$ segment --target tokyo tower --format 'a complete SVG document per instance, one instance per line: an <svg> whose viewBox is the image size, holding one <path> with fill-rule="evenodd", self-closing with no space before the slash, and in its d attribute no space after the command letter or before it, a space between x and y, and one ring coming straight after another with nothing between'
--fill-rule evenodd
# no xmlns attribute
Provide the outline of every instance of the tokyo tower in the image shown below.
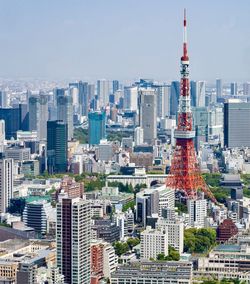
<svg viewBox="0 0 250 284"><path fill-rule="evenodd" d="M187 35L186 28L187 30L186 12L184 9L184 29L183 50L183 54L181 58L181 71L180 94L178 110L178 117L177 128L174 133L174 137L176 138L176 145L171 164L170 173L166 181L166 186L184 193L186 198L191 199L196 199L198 190L203 191L212 201L216 202L216 200L206 184L201 174L195 151L193 139L195 136L195 132L192 125L192 115L190 99L189 68L189 59L187 49Z"/></svg>

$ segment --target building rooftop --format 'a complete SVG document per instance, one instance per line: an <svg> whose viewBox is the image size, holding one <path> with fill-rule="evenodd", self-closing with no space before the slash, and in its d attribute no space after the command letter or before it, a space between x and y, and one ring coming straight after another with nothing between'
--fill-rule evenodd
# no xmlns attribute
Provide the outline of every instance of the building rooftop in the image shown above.
<svg viewBox="0 0 250 284"><path fill-rule="evenodd" d="M217 246L214 248L214 251L227 252L239 252L241 251L241 247L238 245L226 244L222 244Z"/></svg>

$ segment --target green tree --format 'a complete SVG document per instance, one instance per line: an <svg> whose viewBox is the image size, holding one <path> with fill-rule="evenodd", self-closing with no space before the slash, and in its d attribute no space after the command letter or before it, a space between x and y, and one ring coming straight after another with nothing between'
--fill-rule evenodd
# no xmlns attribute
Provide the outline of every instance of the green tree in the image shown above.
<svg viewBox="0 0 250 284"><path fill-rule="evenodd" d="M139 244L140 243L140 239L138 238L128 238L127 243L131 251L132 249L132 248Z"/></svg>
<svg viewBox="0 0 250 284"><path fill-rule="evenodd" d="M123 254L124 254L129 251L129 246L125 241L125 243L117 241L117 242L114 243L113 246L115 250L115 252L119 257Z"/></svg>

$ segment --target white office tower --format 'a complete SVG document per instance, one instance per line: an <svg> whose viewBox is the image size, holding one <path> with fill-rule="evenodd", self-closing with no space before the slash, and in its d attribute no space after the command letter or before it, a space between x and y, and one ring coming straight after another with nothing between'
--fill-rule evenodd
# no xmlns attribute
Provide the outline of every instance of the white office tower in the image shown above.
<svg viewBox="0 0 250 284"><path fill-rule="evenodd" d="M167 85L161 85L163 86L158 86L156 87L157 101L157 117L162 118L168 116L170 116L170 100L171 86Z"/></svg>
<svg viewBox="0 0 250 284"><path fill-rule="evenodd" d="M110 89L109 82L108 80L102 79L97 81L97 94L100 105L100 107L106 107L109 102Z"/></svg>
<svg viewBox="0 0 250 284"><path fill-rule="evenodd" d="M137 111L138 109L138 90L137 86L126 86L128 87L124 87L124 109L133 111Z"/></svg>
<svg viewBox="0 0 250 284"><path fill-rule="evenodd" d="M8 106L8 96L6 92L7 91L0 91L0 107L3 108L9 107Z"/></svg>
<svg viewBox="0 0 250 284"><path fill-rule="evenodd" d="M205 107L205 81L192 81L190 82L191 92L191 105L195 107Z"/></svg>
<svg viewBox="0 0 250 284"><path fill-rule="evenodd" d="M0 152L3 152L4 148L5 134L5 120L0 120Z"/></svg>
<svg viewBox="0 0 250 284"><path fill-rule="evenodd" d="M162 218L159 218L156 224L156 228L159 229L165 229L163 230L167 231L168 237L168 245L176 249L180 254L183 253L184 245L184 225L183 221L176 219L176 220L164 218L160 217Z"/></svg>
<svg viewBox="0 0 250 284"><path fill-rule="evenodd" d="M134 138L135 146L140 145L142 145L144 140L144 131L142 127L136 127L134 133Z"/></svg>
<svg viewBox="0 0 250 284"><path fill-rule="evenodd" d="M119 211L115 213L113 217L116 224L119 227L120 231L120 240L124 240L128 233L127 226L127 221L125 213L121 212L120 213Z"/></svg>
<svg viewBox="0 0 250 284"><path fill-rule="evenodd" d="M139 117L140 127L142 127L144 131L144 142L150 144L148 145L153 145L155 140L157 137L157 113L156 98L157 98L156 94L156 90L151 88L145 89L141 88L139 91Z"/></svg>
<svg viewBox="0 0 250 284"><path fill-rule="evenodd" d="M89 202L78 198L62 198L61 202L57 204L57 224L56 229L57 251L57 267L59 267L60 274L63 274L65 279L65 283L78 284L90 284L90 250L91 228L91 224L90 207Z"/></svg>
<svg viewBox="0 0 250 284"><path fill-rule="evenodd" d="M164 254L166 257L168 254L168 238L167 233L165 230L161 229L153 229L149 226L147 226L145 230L141 233L141 241L140 258L143 259L152 259L150 258L157 259L158 254Z"/></svg>
<svg viewBox="0 0 250 284"><path fill-rule="evenodd" d="M10 204L10 200L13 196L13 182L14 164L14 160L9 158L1 158L0 161L0 213L6 213L7 209Z"/></svg>
<svg viewBox="0 0 250 284"><path fill-rule="evenodd" d="M75 112L78 108L79 110L79 88L78 88L75 86L70 86L69 91L69 95L71 96L72 100L72 102L74 110Z"/></svg>
<svg viewBox="0 0 250 284"><path fill-rule="evenodd" d="M222 80L220 79L216 79L216 93L217 97L221 97L223 95L223 91Z"/></svg>
<svg viewBox="0 0 250 284"><path fill-rule="evenodd" d="M221 107L212 107L214 108L210 108L208 114L208 141L211 142L215 142L219 143L220 142L223 146L224 138L224 128L223 130L224 124L224 117L223 108Z"/></svg>
<svg viewBox="0 0 250 284"><path fill-rule="evenodd" d="M205 227L205 219L207 216L207 203L206 199L199 199L195 200L193 199L189 199L188 198L187 203L189 218L189 225L190 227L201 228Z"/></svg>

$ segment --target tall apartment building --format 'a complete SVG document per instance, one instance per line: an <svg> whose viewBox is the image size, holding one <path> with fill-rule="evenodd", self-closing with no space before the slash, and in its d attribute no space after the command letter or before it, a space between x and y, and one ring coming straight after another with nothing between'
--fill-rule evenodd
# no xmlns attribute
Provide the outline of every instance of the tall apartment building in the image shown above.
<svg viewBox="0 0 250 284"><path fill-rule="evenodd" d="M205 219L207 216L207 200L205 199L199 199L195 200L193 199L189 199L188 198L187 203L189 218L189 225L192 227L198 227L202 228L205 227Z"/></svg>
<svg viewBox="0 0 250 284"><path fill-rule="evenodd" d="M63 198L60 203L57 204L57 225L56 229L57 251L57 266L59 267L60 273L64 275L65 279L65 283L72 284L90 284L90 230L91 226L90 207L88 201L85 201L79 198L69 199L71 198Z"/></svg>
<svg viewBox="0 0 250 284"><path fill-rule="evenodd" d="M140 127L142 127L144 131L144 142L149 144L152 145L157 137L157 122L156 120L157 116L156 93L155 89L140 89L139 92L139 115Z"/></svg>
<svg viewBox="0 0 250 284"><path fill-rule="evenodd" d="M148 260L152 258L156 260L158 255L163 253L166 257L168 254L168 238L167 231L161 228L159 229L153 229L149 226L147 226L145 230L141 233L141 242L140 255L141 259L148 259Z"/></svg>
<svg viewBox="0 0 250 284"><path fill-rule="evenodd" d="M231 99L224 104L224 145L227 147L250 147L250 133L249 129L250 113L250 103L243 102L236 100Z"/></svg>
<svg viewBox="0 0 250 284"><path fill-rule="evenodd" d="M135 146L142 145L144 140L144 131L142 127L136 127L134 133L134 138Z"/></svg>
<svg viewBox="0 0 250 284"><path fill-rule="evenodd" d="M10 200L13 196L13 179L14 167L14 163L13 159L1 158L0 161L0 213L6 213L7 209L10 204Z"/></svg>

